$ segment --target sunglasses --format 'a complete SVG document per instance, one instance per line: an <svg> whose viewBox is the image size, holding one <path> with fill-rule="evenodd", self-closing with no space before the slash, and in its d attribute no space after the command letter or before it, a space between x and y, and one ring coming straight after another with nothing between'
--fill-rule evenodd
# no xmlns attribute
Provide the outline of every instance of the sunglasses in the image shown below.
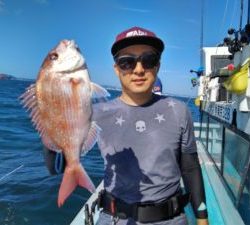
<svg viewBox="0 0 250 225"><path fill-rule="evenodd" d="M126 71L130 70L134 70L137 64L137 62L141 62L142 65L144 69L152 69L156 67L159 63L160 59L160 54L154 53L145 53L139 56L131 55L125 55L119 56L114 59L116 64L121 68L119 69Z"/></svg>

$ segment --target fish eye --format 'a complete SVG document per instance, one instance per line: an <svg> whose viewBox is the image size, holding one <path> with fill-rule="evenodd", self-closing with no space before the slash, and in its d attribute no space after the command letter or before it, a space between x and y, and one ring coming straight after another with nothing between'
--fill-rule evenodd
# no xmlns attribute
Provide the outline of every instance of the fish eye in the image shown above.
<svg viewBox="0 0 250 225"><path fill-rule="evenodd" d="M57 60L58 58L58 54L56 53L51 53L49 56L50 60Z"/></svg>

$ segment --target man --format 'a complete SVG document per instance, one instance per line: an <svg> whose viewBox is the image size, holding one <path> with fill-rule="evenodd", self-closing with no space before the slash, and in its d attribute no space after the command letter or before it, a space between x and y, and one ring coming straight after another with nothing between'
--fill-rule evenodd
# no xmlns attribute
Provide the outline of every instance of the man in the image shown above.
<svg viewBox="0 0 250 225"><path fill-rule="evenodd" d="M153 93L160 95L162 95L162 85L161 80L157 77L153 86L153 91L152 89Z"/></svg>
<svg viewBox="0 0 250 225"><path fill-rule="evenodd" d="M108 102L94 105L94 113L93 118L101 129L100 136L98 142L105 164L104 186L105 190L100 194L99 205L103 209L97 225L109 225L113 223L119 225L127 224L131 225L135 224L180 225L188 224L184 211L184 206L188 203L189 195L181 193L180 180L182 175L187 191L191 194L191 201L197 220L198 225L208 225L206 203L201 171L196 151L196 145L194 137L191 115L186 105L172 98L157 95L151 92L160 67L160 60L164 47L163 42L151 31L138 27L133 27L117 35L116 39L112 47L111 52L114 58L114 70L120 81L122 88L121 96Z"/></svg>

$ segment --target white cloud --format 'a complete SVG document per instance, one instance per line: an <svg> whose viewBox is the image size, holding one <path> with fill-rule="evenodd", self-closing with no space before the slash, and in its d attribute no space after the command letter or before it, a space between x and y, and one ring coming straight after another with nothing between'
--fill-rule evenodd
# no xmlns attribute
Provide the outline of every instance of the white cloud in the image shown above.
<svg viewBox="0 0 250 225"><path fill-rule="evenodd" d="M48 4L50 2L47 0L35 0L36 3L44 5L42 4Z"/></svg>
<svg viewBox="0 0 250 225"><path fill-rule="evenodd" d="M0 12L4 10L4 4L3 0L0 0Z"/></svg>
<svg viewBox="0 0 250 225"><path fill-rule="evenodd" d="M196 20L191 18L188 18L184 19L185 22L197 25L201 24Z"/></svg>
<svg viewBox="0 0 250 225"><path fill-rule="evenodd" d="M21 15L22 13L23 15L24 10L20 8L15 10L14 9L14 14L17 16Z"/></svg>
<svg viewBox="0 0 250 225"><path fill-rule="evenodd" d="M118 10L128 11L132 12L147 13L152 12L149 10L143 9L133 8L121 7L117 7Z"/></svg>
<svg viewBox="0 0 250 225"><path fill-rule="evenodd" d="M177 76L175 75L180 73L180 71L174 70L161 69L159 72L161 74L166 74L170 75L168 74L172 75L170 74Z"/></svg>

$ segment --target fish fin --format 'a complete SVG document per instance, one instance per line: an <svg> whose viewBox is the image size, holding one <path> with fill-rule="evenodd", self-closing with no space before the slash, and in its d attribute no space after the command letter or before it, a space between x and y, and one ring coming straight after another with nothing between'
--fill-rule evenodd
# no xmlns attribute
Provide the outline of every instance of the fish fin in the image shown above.
<svg viewBox="0 0 250 225"><path fill-rule="evenodd" d="M35 84L31 84L21 96L19 96L19 100L21 100L21 104L22 104L24 108L31 109L36 102L36 86Z"/></svg>
<svg viewBox="0 0 250 225"><path fill-rule="evenodd" d="M78 185L85 188L91 192L92 194L95 190L95 187L90 178L80 163L78 164L70 167L66 167L65 170L63 177L62 183L61 183L58 196L58 207L61 207L64 203L65 201Z"/></svg>
<svg viewBox="0 0 250 225"><path fill-rule="evenodd" d="M39 133L42 132L43 129L41 121L38 107L37 103L36 90L36 86L35 84L31 84L26 90L19 98L21 101L22 106L28 110L26 111L30 111L29 115L32 119L33 124L35 127L39 132Z"/></svg>
<svg viewBox="0 0 250 225"><path fill-rule="evenodd" d="M30 112L29 116L31 117L33 124L35 128L39 133L42 139L44 145L49 149L57 152L61 152L60 150L46 134L42 123L41 118L37 104L36 90L36 86L35 84L31 84L26 90L19 98L20 99L23 106L25 108Z"/></svg>
<svg viewBox="0 0 250 225"><path fill-rule="evenodd" d="M105 98L110 97L110 93L104 88L99 85L92 82L91 83L91 88L92 98Z"/></svg>
<svg viewBox="0 0 250 225"><path fill-rule="evenodd" d="M88 151L92 149L97 141L98 135L99 137L99 133L101 130L101 128L97 125L95 121L92 121L91 124L91 126L89 130L88 135L85 142L84 142L82 147L81 154L82 156L86 154Z"/></svg>

